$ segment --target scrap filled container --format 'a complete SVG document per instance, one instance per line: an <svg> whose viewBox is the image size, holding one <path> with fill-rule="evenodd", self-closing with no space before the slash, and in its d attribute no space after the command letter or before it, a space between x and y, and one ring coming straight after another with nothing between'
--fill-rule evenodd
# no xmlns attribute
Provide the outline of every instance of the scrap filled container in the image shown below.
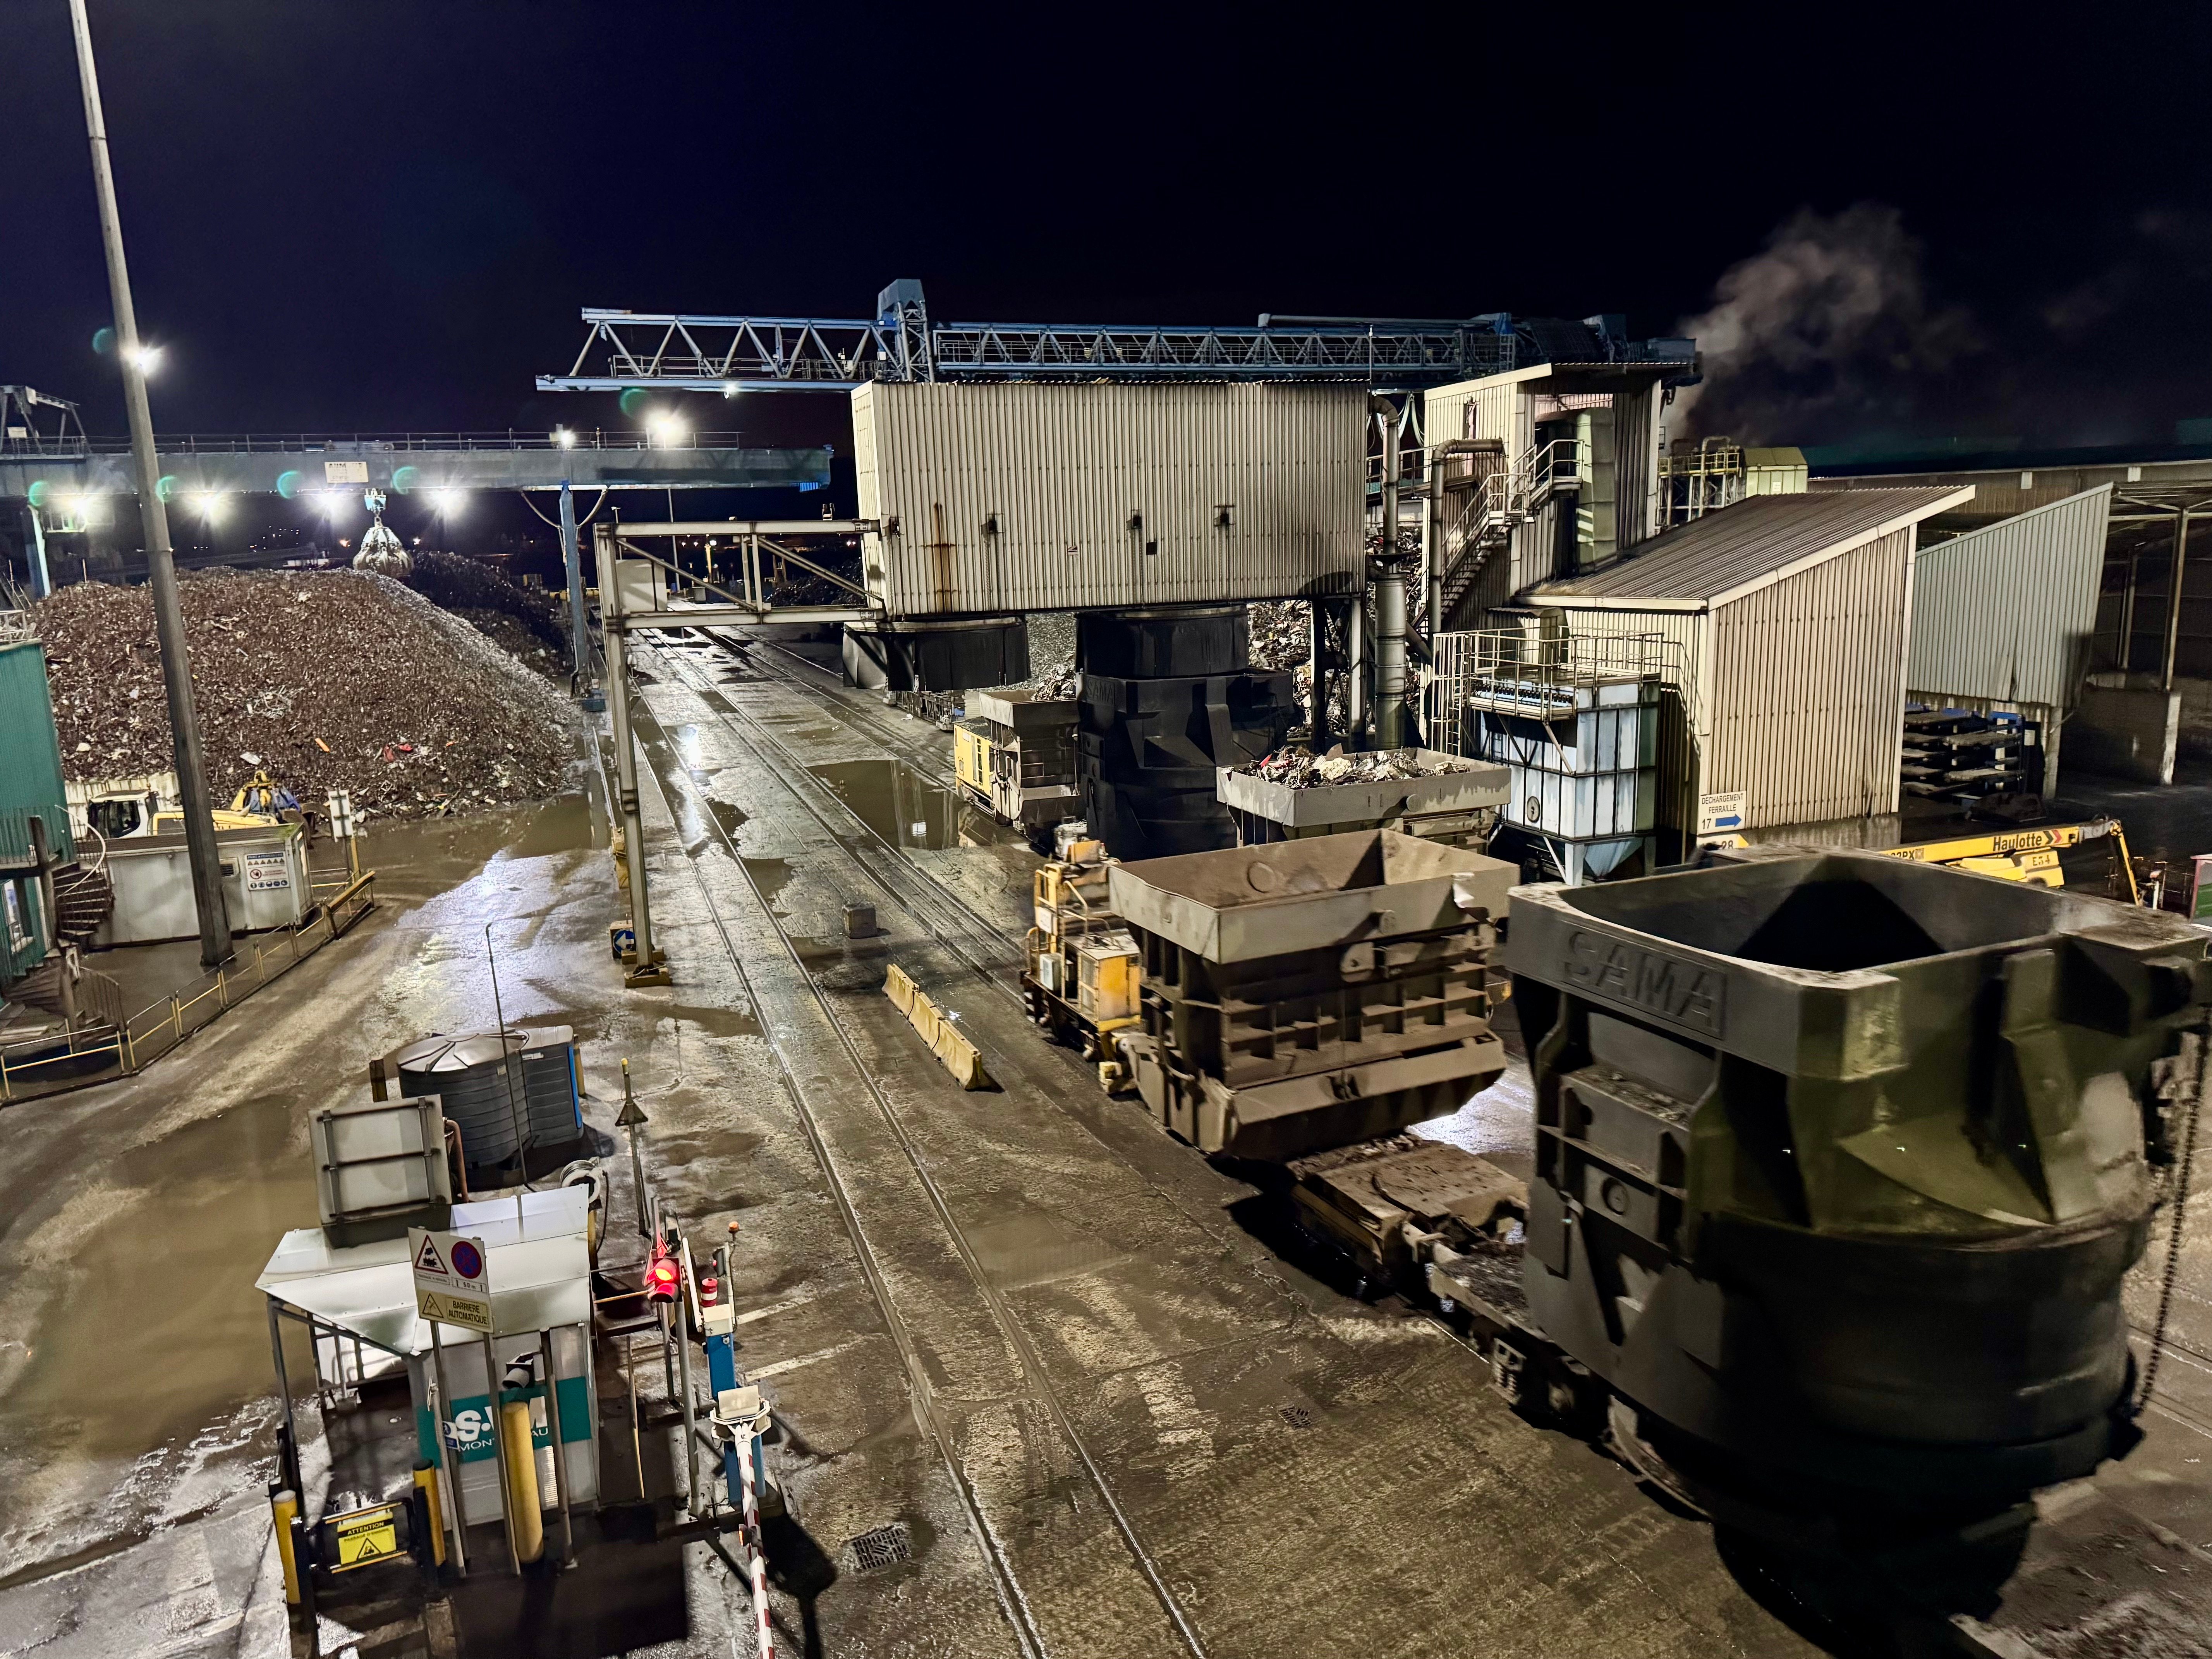
<svg viewBox="0 0 2212 1659"><path fill-rule="evenodd" d="M1302 753L1273 756L1252 765L1219 769L1218 797L1231 811L1242 844L1252 845L1382 828L1478 851L1485 847L1510 787L1506 769L1425 749L1415 748L1376 754L1318 757Z"/></svg>
<svg viewBox="0 0 2212 1659"><path fill-rule="evenodd" d="M1206 1152L1277 1161L1384 1134L1455 1109L1503 1072L1504 1054L1491 1027L1491 959L1514 869L1478 854L1389 831L1368 831L1114 866L1109 870L1111 905L1142 951L1141 1036L1122 1043L1140 1094L1162 1124Z"/></svg>

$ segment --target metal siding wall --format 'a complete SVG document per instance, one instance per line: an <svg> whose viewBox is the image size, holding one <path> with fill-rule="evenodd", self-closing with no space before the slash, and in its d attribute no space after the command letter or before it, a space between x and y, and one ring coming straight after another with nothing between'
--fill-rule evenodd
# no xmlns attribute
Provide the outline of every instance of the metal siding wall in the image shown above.
<svg viewBox="0 0 2212 1659"><path fill-rule="evenodd" d="M1659 387L1653 384L1637 394L1615 393L1613 403L1615 464L1615 530L1617 548L1624 552L1652 535L1656 523Z"/></svg>
<svg viewBox="0 0 2212 1659"><path fill-rule="evenodd" d="M2112 491L2110 485L1922 550L1916 564L1908 680L1913 689L1949 696L2069 707L2096 625Z"/></svg>
<svg viewBox="0 0 2212 1659"><path fill-rule="evenodd" d="M1746 823L1753 828L1893 812L1897 808L1909 578L1914 533L1910 527L1717 609L1711 721L1703 793L1747 792Z"/></svg>
<svg viewBox="0 0 2212 1659"><path fill-rule="evenodd" d="M6 833L10 839L20 831L27 849L27 814L45 819L52 850L60 858L73 856L75 850L49 684L45 644L34 638L0 647L0 811L15 821Z"/></svg>
<svg viewBox="0 0 2212 1659"><path fill-rule="evenodd" d="M1354 586L1363 537L1366 391L1363 387L1228 385L1184 386L873 385L854 393L856 463L863 516L899 519L898 535L867 538L867 560L884 570L880 589L893 615L975 613L1279 598ZM1217 507L1232 504L1231 527L1214 526ZM997 534L982 533L986 517L996 517Z"/></svg>

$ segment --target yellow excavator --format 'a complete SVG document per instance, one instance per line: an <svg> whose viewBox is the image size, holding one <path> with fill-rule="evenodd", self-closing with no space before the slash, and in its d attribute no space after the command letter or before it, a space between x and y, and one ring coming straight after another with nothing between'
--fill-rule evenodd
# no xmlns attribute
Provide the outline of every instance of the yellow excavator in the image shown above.
<svg viewBox="0 0 2212 1659"><path fill-rule="evenodd" d="M260 827L281 822L301 823L302 815L296 798L283 783L273 778L264 768L258 768L252 778L235 792L228 810L215 808L210 815L217 830ZM156 811L152 820L151 833L157 835L183 832L183 816L180 807Z"/></svg>

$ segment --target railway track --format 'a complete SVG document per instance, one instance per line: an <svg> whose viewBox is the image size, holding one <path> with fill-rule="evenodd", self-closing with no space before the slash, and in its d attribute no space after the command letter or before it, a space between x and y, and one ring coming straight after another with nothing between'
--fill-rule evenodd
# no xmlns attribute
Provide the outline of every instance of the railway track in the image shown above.
<svg viewBox="0 0 2212 1659"><path fill-rule="evenodd" d="M836 1035L836 1067L867 1103L889 1134L1001 1338L1017 1357L1024 1389L1047 1413L1158 1606L1176 1644L1197 1659L1206 1659L1203 1643L1080 1432L1027 1331L986 1269L904 1121L724 826L709 812L702 817L708 840L720 844L776 938L803 991ZM893 1334L917 1416L961 1492L963 1508L992 1567L1001 1605L1025 1652L1042 1659L1051 1650L1004 1543L990 1525L943 1413L935 1409L933 1382L831 1141L776 1021L760 1022L788 1096L840 1212L874 1301ZM957 909L975 922L985 921L846 807L860 836L839 824L814 797L817 790L836 800L766 727L690 672L684 653L655 653L673 679L732 726L762 762L762 769L819 826L851 866L975 973L1018 999L976 948ZM645 697L632 706L651 774L672 817L678 815L665 773L675 753L672 738ZM685 859L740 982L757 1004L757 967L749 968L694 850ZM816 1056L809 1073L819 1077L823 1058ZM892 879L893 860L908 880Z"/></svg>
<svg viewBox="0 0 2212 1659"><path fill-rule="evenodd" d="M1019 933L991 916L877 828L820 779L759 714L714 685L702 653L672 653L670 677L731 729L848 862L954 963L1018 1006L1009 952ZM713 645L847 731L952 787L940 752L919 757L913 721L884 715L827 681L835 677L805 659L758 641L737 645L716 639ZM1132 1560L1139 1564L1174 1632L1188 1652L1201 1653L1198 1638L1089 1451L1078 1437L1057 1394L1045 1401L1092 1484L1111 1511ZM902 1150L931 1194L932 1208L957 1242L974 1283L988 1293L988 1278L908 1137L901 1135ZM2163 1388L2148 1407L2187 1431L2212 1437L2212 1420L2196 1407L2193 1389L2178 1398ZM993 1315L1021 1355L1025 1375L1044 1382L1043 1366L1003 1299L993 1295ZM2199 1373L2212 1372L2212 1356L2170 1334L2164 1344L2171 1362ZM1409 1310L1480 1364L1480 1351L1431 1310ZM1025 1608L1012 1564L994 1554L1008 1587L1002 1599L1016 1608ZM979 1537L995 1551L986 1521L970 1498L970 1514ZM947 1466L962 1480L955 1453L933 1423ZM871 1079L868 1091L890 1120L897 1114ZM796 964L799 952L779 924L777 930ZM924 1388L927 1379L914 1374L909 1353L910 1387ZM847 1042L850 1062L865 1072L865 1062ZM1032 1622L1024 1641L1043 1642Z"/></svg>
<svg viewBox="0 0 2212 1659"><path fill-rule="evenodd" d="M769 667L778 682L799 692L808 702L849 729L895 753L913 744L913 721L883 719L823 681L838 682L838 675L802 656L769 641L735 642L718 635L708 635L717 649L753 668ZM895 844L839 802L854 824L917 882L925 885L941 905L952 907L987 928L994 925ZM994 989L1019 1001L1019 994L1000 973L924 921L931 933ZM2212 1418L2163 1395L2147 1402L2148 1407L2193 1431L2212 1438ZM2212 1355L2171 1334L2157 1340L2170 1359L2212 1375ZM773 747L789 767L800 763L759 721L732 707L732 713L754 742ZM1419 1311L1462 1347L1468 1346L1449 1322L1424 1310ZM2131 1321L2130 1328L2147 1346L2154 1340L2152 1330ZM956 787L940 766L937 773L949 789ZM896 889L878 878L878 886L896 897ZM832 830L831 821L815 812L825 830ZM763 660L765 652L781 661Z"/></svg>

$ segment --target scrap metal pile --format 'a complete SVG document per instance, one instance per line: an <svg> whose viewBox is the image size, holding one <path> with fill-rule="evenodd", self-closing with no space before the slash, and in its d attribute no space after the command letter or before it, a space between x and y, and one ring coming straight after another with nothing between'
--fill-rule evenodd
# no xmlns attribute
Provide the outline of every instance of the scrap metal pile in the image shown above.
<svg viewBox="0 0 2212 1659"><path fill-rule="evenodd" d="M222 799L264 766L313 806L331 789L345 789L362 814L418 817L549 796L562 787L573 755L568 706L544 678L418 593L383 576L343 571L187 574L179 584L211 786ZM33 623L45 644L64 771L82 781L170 771L175 763L148 591L83 581L61 589L33 608Z"/></svg>
<svg viewBox="0 0 2212 1659"><path fill-rule="evenodd" d="M1291 671L1309 662L1311 648L1310 603L1298 600L1255 602L1249 605L1250 664L1253 670L1276 672Z"/></svg>
<svg viewBox="0 0 2212 1659"><path fill-rule="evenodd" d="M1075 617L1069 612L1033 612L1027 619L1028 647L1032 671L1030 677L1016 686L994 689L1026 690L1037 701L1066 701L1077 696L1078 678L1075 662Z"/></svg>
<svg viewBox="0 0 2212 1659"><path fill-rule="evenodd" d="M517 655L520 635L526 633L556 659L568 655L569 616L564 605L550 592L521 585L492 565L447 551L416 550L404 580L407 585L443 609L465 617ZM495 615L511 618L517 627L486 626L484 619Z"/></svg>
<svg viewBox="0 0 2212 1659"><path fill-rule="evenodd" d="M1291 747L1276 751L1238 771L1295 790L1326 786L1400 781L1474 769L1475 763L1411 748L1348 754L1335 747L1318 757L1307 749Z"/></svg>

